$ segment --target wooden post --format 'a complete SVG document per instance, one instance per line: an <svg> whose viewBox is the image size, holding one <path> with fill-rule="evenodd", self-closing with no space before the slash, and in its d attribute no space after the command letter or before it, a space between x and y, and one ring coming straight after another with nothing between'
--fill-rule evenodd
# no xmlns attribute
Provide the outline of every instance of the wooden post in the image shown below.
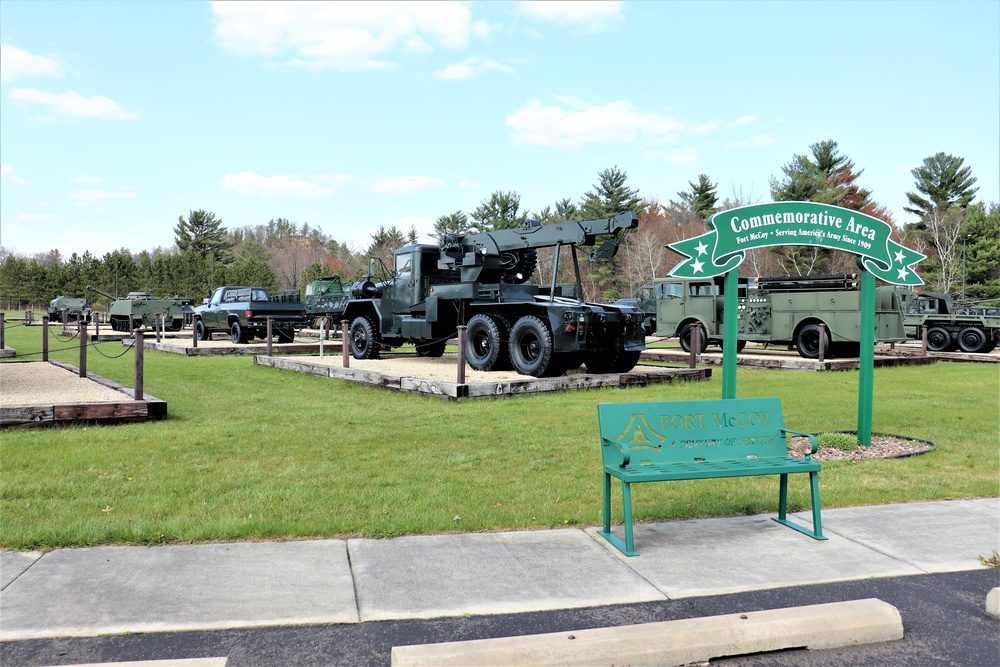
<svg viewBox="0 0 1000 667"><path fill-rule="evenodd" d="M87 337L87 325L85 320L81 319L78 322L78 335L80 342L79 377L83 378L87 378L87 359L86 355Z"/></svg>
<svg viewBox="0 0 1000 667"><path fill-rule="evenodd" d="M342 333L341 331L343 345L342 346L342 364L344 368L349 368L349 348L348 327L349 323L346 319L341 321Z"/></svg>
<svg viewBox="0 0 1000 667"><path fill-rule="evenodd" d="M272 316L267 316L267 323L266 336L267 346L266 351L268 357L272 356L273 349L272 344L273 322Z"/></svg>
<svg viewBox="0 0 1000 667"><path fill-rule="evenodd" d="M64 331L67 329L68 323L68 315L67 311L63 310L62 313L62 327Z"/></svg>
<svg viewBox="0 0 1000 667"><path fill-rule="evenodd" d="M130 333L134 332L135 328L135 322L134 317L132 313L130 313L129 316L129 331Z"/></svg>
<svg viewBox="0 0 1000 667"><path fill-rule="evenodd" d="M319 349L319 357L323 359L324 353L325 327L327 317L322 317L324 318L320 318L320 326Z"/></svg>
<svg viewBox="0 0 1000 667"><path fill-rule="evenodd" d="M689 368L693 369L696 368L696 363L698 355L698 351L701 345L701 328L699 324L691 325L689 343L690 349Z"/></svg>
<svg viewBox="0 0 1000 667"><path fill-rule="evenodd" d="M42 316L42 361L48 361L48 350L49 320L48 316Z"/></svg>
<svg viewBox="0 0 1000 667"><path fill-rule="evenodd" d="M92 311L92 316L93 322L95 326L95 338L99 338L99 322L100 320L99 313L95 311Z"/></svg>
<svg viewBox="0 0 1000 667"><path fill-rule="evenodd" d="M458 351L457 374L457 384L465 384L466 358L466 354L465 343L467 326L463 325L457 326L458 338Z"/></svg>
<svg viewBox="0 0 1000 667"><path fill-rule="evenodd" d="M922 355L925 356L928 354L928 327L926 324L921 326Z"/></svg>
<svg viewBox="0 0 1000 667"><path fill-rule="evenodd" d="M144 376L144 336L143 331L140 329L135 331L134 343L135 349L135 366L134 389L134 400L138 401L143 400L144 396Z"/></svg>
<svg viewBox="0 0 1000 667"><path fill-rule="evenodd" d="M0 351L6 347L5 342L5 313L0 311Z"/></svg>
<svg viewBox="0 0 1000 667"><path fill-rule="evenodd" d="M156 342L159 343L161 342L161 327L163 320L163 313L156 313L155 320L155 326Z"/></svg>
<svg viewBox="0 0 1000 667"><path fill-rule="evenodd" d="M192 320L192 344L193 348L197 348L198 344L198 340L197 323Z"/></svg>
<svg viewBox="0 0 1000 667"><path fill-rule="evenodd" d="M825 359L825 355L824 351L826 339L826 325L821 323L818 328L819 328L819 337L818 360L821 363L823 363Z"/></svg>

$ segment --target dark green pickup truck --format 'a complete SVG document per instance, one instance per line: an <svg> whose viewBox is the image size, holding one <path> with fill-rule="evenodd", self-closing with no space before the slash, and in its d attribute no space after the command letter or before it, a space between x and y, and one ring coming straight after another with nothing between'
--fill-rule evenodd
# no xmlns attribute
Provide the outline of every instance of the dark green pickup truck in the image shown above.
<svg viewBox="0 0 1000 667"><path fill-rule="evenodd" d="M254 337L266 340L268 317L272 318L273 338L280 343L291 343L294 339L295 331L305 327L308 321L305 309L301 303L275 301L263 287L226 286L216 289L206 304L195 308L193 320L199 340L209 340L214 332L227 332L234 344L246 343Z"/></svg>

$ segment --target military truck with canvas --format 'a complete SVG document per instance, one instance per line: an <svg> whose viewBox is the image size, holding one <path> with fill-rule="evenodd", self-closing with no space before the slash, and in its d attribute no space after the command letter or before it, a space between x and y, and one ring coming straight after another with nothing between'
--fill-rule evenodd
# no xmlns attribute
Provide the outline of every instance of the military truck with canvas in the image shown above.
<svg viewBox="0 0 1000 667"><path fill-rule="evenodd" d="M918 294L911 300L904 317L904 328L911 338L922 339L922 327L927 326L927 350L938 352L949 352L959 350L969 353L989 353L1000 343L1000 308L974 305L956 306L949 294L927 292Z"/></svg>
<svg viewBox="0 0 1000 667"><path fill-rule="evenodd" d="M633 368L646 344L641 312L629 306L584 301L577 248L590 248L589 259L613 258L626 233L639 225L636 214L626 212L614 218L546 224L531 220L518 228L479 233L444 235L438 244L411 244L395 250L393 271L372 259L367 276L353 285L342 317L351 321L348 343L355 359L377 359L381 350L412 342L421 356L440 357L461 324L466 326L466 357L472 369L487 371L513 368L521 374L538 377L559 375L584 363L594 373L625 372ZM537 249L554 247L552 278L547 285L529 283L538 263ZM569 248L576 281L575 290L564 289L557 281L561 249Z"/></svg>
<svg viewBox="0 0 1000 667"><path fill-rule="evenodd" d="M350 298L350 291L344 287L341 277L337 275L331 275L318 278L306 285L305 294L303 301L307 314L313 322L314 326L318 328L321 319L328 319L327 327L334 328L338 325Z"/></svg>
<svg viewBox="0 0 1000 667"><path fill-rule="evenodd" d="M819 356L822 330L824 356L857 356L860 348L860 291L856 274L827 276L792 276L745 278L739 279L737 351L741 351L748 342L771 343L794 345L800 356L811 359ZM724 295L724 275L711 279L663 279L654 281L656 308L656 336L678 337L683 350L690 351L693 330L699 328L700 352L710 344L722 347L729 343L723 339ZM906 288L880 285L876 290L876 341L901 342L907 339L903 326L903 315L913 293Z"/></svg>
<svg viewBox="0 0 1000 667"><path fill-rule="evenodd" d="M307 326L308 320L302 303L275 301L264 287L224 286L216 289L205 304L195 308L194 323L197 337L201 340L209 340L214 332L228 333L233 344L244 344L255 338L266 339L268 318L271 318L273 336L280 344L293 342L296 330Z"/></svg>

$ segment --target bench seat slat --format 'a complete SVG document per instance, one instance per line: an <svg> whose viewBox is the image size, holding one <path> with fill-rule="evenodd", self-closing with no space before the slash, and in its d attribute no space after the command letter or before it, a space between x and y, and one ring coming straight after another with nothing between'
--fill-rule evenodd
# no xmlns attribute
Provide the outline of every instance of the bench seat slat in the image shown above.
<svg viewBox="0 0 1000 667"><path fill-rule="evenodd" d="M632 464L623 467L607 468L607 472L617 478L635 482L646 481L661 481L780 474L793 474L820 470L820 463L812 461L806 461L793 457L785 458L765 458L737 460L707 461L703 462Z"/></svg>

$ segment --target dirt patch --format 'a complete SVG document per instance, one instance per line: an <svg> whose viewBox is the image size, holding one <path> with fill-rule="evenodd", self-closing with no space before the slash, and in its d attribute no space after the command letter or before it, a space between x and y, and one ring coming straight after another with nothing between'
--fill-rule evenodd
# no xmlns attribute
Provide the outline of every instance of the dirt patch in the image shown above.
<svg viewBox="0 0 1000 667"><path fill-rule="evenodd" d="M895 458L908 456L925 452L934 448L934 444L924 441L889 435L873 435L871 445L867 447L859 445L855 450L847 451L829 447L821 447L812 455L812 459L820 461L837 460L846 460L853 461L884 458ZM809 451L811 447L810 439L803 437L795 437L790 440L789 454L797 458L804 458L805 453Z"/></svg>
<svg viewBox="0 0 1000 667"><path fill-rule="evenodd" d="M79 374L43 361L36 362L14 363L9 362L0 364L0 405L28 405L83 402L120 402L131 399L120 392L97 383L89 378L80 378Z"/></svg>

